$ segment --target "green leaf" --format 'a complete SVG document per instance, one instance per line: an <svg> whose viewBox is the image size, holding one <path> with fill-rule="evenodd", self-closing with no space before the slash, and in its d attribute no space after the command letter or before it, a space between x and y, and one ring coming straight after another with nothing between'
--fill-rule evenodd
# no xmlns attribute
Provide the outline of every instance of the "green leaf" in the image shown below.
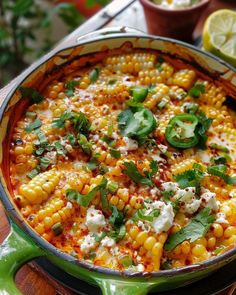
<svg viewBox="0 0 236 295"><path fill-rule="evenodd" d="M236 177L232 177L226 174L227 168L227 166L222 164L218 164L220 165L209 166L207 169L207 172L212 175L215 176L217 176L224 180L225 183L231 185L236 185Z"/></svg>
<svg viewBox="0 0 236 295"><path fill-rule="evenodd" d="M65 94L69 97L73 96L75 88L75 85L76 87L79 83L79 81L72 80L68 80L66 83L66 87L65 85L66 89Z"/></svg>
<svg viewBox="0 0 236 295"><path fill-rule="evenodd" d="M156 174L158 170L157 161L152 161L150 164L151 172L145 171L145 176L140 173L137 168L134 162L132 161L129 162L124 162L124 165L126 169L124 170L124 174L125 174L131 178L131 180L138 184L139 183L145 185L152 186L154 185L151 178Z"/></svg>
<svg viewBox="0 0 236 295"><path fill-rule="evenodd" d="M228 153L230 152L228 148L222 145L216 144L217 143L212 143L211 145L210 143L210 148L218 150L223 152Z"/></svg>
<svg viewBox="0 0 236 295"><path fill-rule="evenodd" d="M27 132L31 132L36 129L41 127L42 125L42 123L40 119L36 119L36 120L25 127L25 131Z"/></svg>
<svg viewBox="0 0 236 295"><path fill-rule="evenodd" d="M195 114L198 110L199 109L199 105L195 103L184 103L183 107L186 112L191 114Z"/></svg>
<svg viewBox="0 0 236 295"><path fill-rule="evenodd" d="M100 233L93 233L93 235L92 236L96 239L94 240L98 243L100 243L102 239L106 236L106 233L104 232Z"/></svg>
<svg viewBox="0 0 236 295"><path fill-rule="evenodd" d="M112 210L112 214L109 219L109 221L112 225L117 226L121 226L124 222L124 216L122 212L118 211L117 207L116 206L112 206L111 208Z"/></svg>
<svg viewBox="0 0 236 295"><path fill-rule="evenodd" d="M34 89L29 87L25 87L21 86L19 89L23 98L29 98L33 101L32 102L37 104L38 103L42 102L45 98L44 96L40 94L37 90Z"/></svg>
<svg viewBox="0 0 236 295"><path fill-rule="evenodd" d="M63 128L65 126L65 122L66 120L70 120L72 117L73 116L71 112L70 111L67 111L63 112L59 118L54 119L52 123L52 127L57 128Z"/></svg>
<svg viewBox="0 0 236 295"><path fill-rule="evenodd" d="M119 159L121 156L121 152L118 150L114 148L109 148L110 155L114 158Z"/></svg>
<svg viewBox="0 0 236 295"><path fill-rule="evenodd" d="M122 225L114 230L113 230L108 233L108 237L112 238L117 242L118 242L124 238L126 233L126 229L125 225L122 224Z"/></svg>
<svg viewBox="0 0 236 295"><path fill-rule="evenodd" d="M227 158L223 156L219 156L215 157L211 157L210 161L212 161L210 162L217 165L219 164L223 164L223 165L227 164Z"/></svg>
<svg viewBox="0 0 236 295"><path fill-rule="evenodd" d="M100 193L101 197L101 203L103 208L109 208L109 203L107 198L108 190L106 189L101 189Z"/></svg>
<svg viewBox="0 0 236 295"><path fill-rule="evenodd" d="M82 112L78 112L80 113L72 113L72 116L70 120L71 120L74 126L74 128L78 133L87 134L89 132L91 124L89 120L86 115Z"/></svg>
<svg viewBox="0 0 236 295"><path fill-rule="evenodd" d="M89 74L89 78L92 83L94 83L98 80L99 74L99 69L97 68L93 69Z"/></svg>
<svg viewBox="0 0 236 295"><path fill-rule="evenodd" d="M194 98L199 98L201 94L205 93L206 89L205 91L205 85L200 83L197 83L189 90L188 95Z"/></svg>
<svg viewBox="0 0 236 295"><path fill-rule="evenodd" d="M81 134L79 134L78 138L78 142L82 149L87 155L91 155L92 151L92 146L91 142L89 142L85 135Z"/></svg>
<svg viewBox="0 0 236 295"><path fill-rule="evenodd" d="M196 189L196 194L198 194L200 193L200 189L201 181L205 174L204 173L202 170L202 169L201 165L197 164L192 167L195 169L188 170L175 176L174 178L178 183L180 188L185 189L183 188L191 187L195 187Z"/></svg>
<svg viewBox="0 0 236 295"><path fill-rule="evenodd" d="M34 5L33 0L16 0L12 8L13 13L17 16L21 16L27 13L33 5Z"/></svg>
<svg viewBox="0 0 236 295"><path fill-rule="evenodd" d="M158 217L160 213L160 209L153 209L147 216L146 211L148 211L145 208L141 209L140 209L136 211L132 218L136 223L139 220L143 220L151 222L157 217Z"/></svg>
<svg viewBox="0 0 236 295"><path fill-rule="evenodd" d="M66 196L68 200L78 202L81 206L86 207L88 207L91 202L94 198L97 192L101 191L101 190L106 188L107 182L108 182L106 178L103 178L99 185L98 185L91 190L88 194L84 195L80 194L77 190L72 189L68 189L66 192Z"/></svg>
<svg viewBox="0 0 236 295"><path fill-rule="evenodd" d="M199 141L197 145L198 148L202 149L206 149L207 136L206 133L210 127L212 123L213 119L206 117L205 113L201 112L198 112L196 115L198 119L199 122L195 131L196 133L199 137Z"/></svg>
<svg viewBox="0 0 236 295"><path fill-rule="evenodd" d="M193 242L199 238L205 236L213 223L215 219L214 216L210 215L210 208L207 208L207 207L202 210L194 217L192 219L189 224L176 233L169 236L163 248L167 251L172 251L175 247L181 243L186 240Z"/></svg>
<svg viewBox="0 0 236 295"><path fill-rule="evenodd" d="M75 134L70 133L68 134L67 134L66 138L70 143L73 148L76 144L76 139L74 135Z"/></svg>

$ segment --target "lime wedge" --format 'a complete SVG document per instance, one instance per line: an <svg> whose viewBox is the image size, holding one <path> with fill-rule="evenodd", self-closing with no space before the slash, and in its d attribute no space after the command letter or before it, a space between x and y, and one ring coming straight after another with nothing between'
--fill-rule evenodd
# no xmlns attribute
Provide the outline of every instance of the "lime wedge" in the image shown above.
<svg viewBox="0 0 236 295"><path fill-rule="evenodd" d="M236 12L227 9L223 9L215 12L210 15L207 19L204 25L203 32L203 48L208 51L216 55L235 66L236 66Z"/></svg>

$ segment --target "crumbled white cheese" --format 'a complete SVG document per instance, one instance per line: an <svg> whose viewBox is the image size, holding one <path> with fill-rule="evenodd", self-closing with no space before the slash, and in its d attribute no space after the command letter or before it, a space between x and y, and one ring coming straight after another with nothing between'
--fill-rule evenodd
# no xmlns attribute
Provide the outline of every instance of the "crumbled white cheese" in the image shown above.
<svg viewBox="0 0 236 295"><path fill-rule="evenodd" d="M72 209L73 207L72 203L71 202L67 202L66 206L67 208Z"/></svg>
<svg viewBox="0 0 236 295"><path fill-rule="evenodd" d="M216 197L216 194L209 191L210 190L205 190L205 191L201 196L202 205L205 207L207 207L211 209L211 211L218 211L219 208L218 203L215 197Z"/></svg>
<svg viewBox="0 0 236 295"><path fill-rule="evenodd" d="M215 222L217 223L224 224L228 224L229 223L227 219L226 218L225 214L221 212L220 212L216 214L216 218Z"/></svg>
<svg viewBox="0 0 236 295"><path fill-rule="evenodd" d="M151 156L154 161L166 163L167 162L164 158L160 157L161 156L157 154L153 155L153 153Z"/></svg>
<svg viewBox="0 0 236 295"><path fill-rule="evenodd" d="M97 232L99 228L100 229L106 225L105 217L104 216L100 210L96 210L93 205L89 209L88 207L85 223L89 230L89 231L93 232Z"/></svg>
<svg viewBox="0 0 236 295"><path fill-rule="evenodd" d="M82 252L87 253L89 252L96 247L97 243L95 239L92 235L88 234L90 235L85 236L81 243L80 248Z"/></svg>
<svg viewBox="0 0 236 295"><path fill-rule="evenodd" d="M166 183L162 183L162 185L161 185L164 191L171 192L176 192L179 188L177 183L173 182L164 182Z"/></svg>
<svg viewBox="0 0 236 295"><path fill-rule="evenodd" d="M165 232L169 230L173 223L174 217L174 213L172 205L169 203L170 204L165 204L165 203L160 201L156 201L152 203L153 207L156 208L160 209L160 213L158 217L157 217L153 220L152 225L153 228L156 233L160 233L164 231Z"/></svg>
<svg viewBox="0 0 236 295"><path fill-rule="evenodd" d="M137 224L139 228L140 227L143 231L149 232L151 229L149 224L142 221L140 219Z"/></svg>
<svg viewBox="0 0 236 295"><path fill-rule="evenodd" d="M145 270L144 265L142 264L138 264L137 267L137 271L142 272Z"/></svg>
<svg viewBox="0 0 236 295"><path fill-rule="evenodd" d="M104 247L108 247L110 248L115 246L116 245L115 240L111 238L106 236L107 237L104 237L101 241L101 245Z"/></svg>
<svg viewBox="0 0 236 295"><path fill-rule="evenodd" d="M126 153L128 151L132 151L138 149L138 143L137 141L127 137L123 137L123 142L124 140L125 145L121 147L120 148L121 153Z"/></svg>
<svg viewBox="0 0 236 295"><path fill-rule="evenodd" d="M157 146L161 152L165 154L167 152L168 148L168 147L162 144L161 144L157 145Z"/></svg>
<svg viewBox="0 0 236 295"><path fill-rule="evenodd" d="M188 187L184 189L179 189L174 197L174 199L179 201L180 203L180 211L188 214L192 214L196 212L199 208L201 204L201 200L195 198L195 187Z"/></svg>
<svg viewBox="0 0 236 295"><path fill-rule="evenodd" d="M110 253L114 256L118 256L120 253L119 249L116 245L116 247L110 249Z"/></svg>
<svg viewBox="0 0 236 295"><path fill-rule="evenodd" d="M154 197L158 194L159 190L159 189L155 187L151 189L150 192L152 196L153 197Z"/></svg>

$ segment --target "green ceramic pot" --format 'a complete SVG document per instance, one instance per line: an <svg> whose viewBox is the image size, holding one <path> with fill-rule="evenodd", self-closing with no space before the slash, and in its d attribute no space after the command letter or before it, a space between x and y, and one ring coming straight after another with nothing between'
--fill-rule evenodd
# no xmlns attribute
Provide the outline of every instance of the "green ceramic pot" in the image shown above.
<svg viewBox="0 0 236 295"><path fill-rule="evenodd" d="M17 103L20 99L18 88L21 84L29 86L42 85L45 74L49 77L56 73L58 68L79 55L83 55L110 49L118 48L124 45L130 48L150 48L159 50L193 65L206 75L224 83L228 93L236 97L236 72L234 68L219 59L196 48L187 44L174 40L152 36L126 28L110 28L89 34L78 39L73 47L65 49L40 60L31 67L21 80L18 80L0 108L0 160L1 164L0 177L0 196L11 224L11 232L0 247L0 295L16 295L20 294L14 283L14 275L20 266L34 258L43 256L67 273L73 276L100 287L104 295L143 295L153 291L160 291L172 289L194 282L211 273L236 258L236 248L235 248L220 256L199 264L178 269L149 273L136 272L138 273L120 272L102 267L95 266L84 261L78 261L73 257L60 251L44 240L28 226L15 206L11 199L9 183L9 169L8 165L9 135L15 117L20 116L20 112L17 108Z"/></svg>

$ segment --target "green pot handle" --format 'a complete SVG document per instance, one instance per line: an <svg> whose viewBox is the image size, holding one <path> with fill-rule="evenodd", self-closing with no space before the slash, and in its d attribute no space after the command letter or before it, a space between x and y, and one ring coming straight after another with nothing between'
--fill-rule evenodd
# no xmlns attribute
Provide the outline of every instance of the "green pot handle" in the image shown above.
<svg viewBox="0 0 236 295"><path fill-rule="evenodd" d="M22 294L17 288L14 281L15 274L20 267L22 265L26 262L40 256L44 256L44 252L15 224L13 222L11 225L11 229L9 234L0 247L0 295L20 295Z"/></svg>
<svg viewBox="0 0 236 295"><path fill-rule="evenodd" d="M115 279L110 279L102 278L104 279L100 279L96 280L98 284L102 291L102 295L146 295L154 285L150 283L146 282L139 282L135 281L125 280L125 278L120 280L113 278Z"/></svg>

